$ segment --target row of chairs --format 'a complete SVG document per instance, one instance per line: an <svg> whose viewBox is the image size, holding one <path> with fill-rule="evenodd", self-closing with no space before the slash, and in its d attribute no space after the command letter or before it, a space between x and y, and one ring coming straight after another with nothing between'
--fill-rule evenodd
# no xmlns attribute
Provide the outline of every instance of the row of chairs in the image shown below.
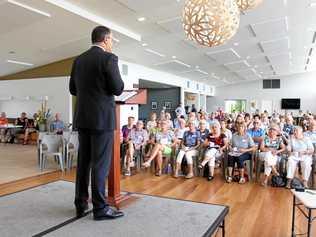
<svg viewBox="0 0 316 237"><path fill-rule="evenodd" d="M51 157L59 164L61 170L70 169L73 165L73 160L77 157L78 153L79 144L78 137L78 132L64 132L63 135L59 135L40 132L38 137L37 146L38 158L38 162L39 168L43 171L46 166L47 159Z"/></svg>
<svg viewBox="0 0 316 237"><path fill-rule="evenodd" d="M261 172L263 166L265 162L259 159L260 149L255 149L257 150L253 151L251 160L245 161L245 166L247 173L249 181L255 180L260 183ZM178 151L178 149L175 149L170 157L164 157L163 173L167 173L169 171L168 166L171 165L173 171L175 166L175 162ZM144 162L144 157L145 149L141 148L135 152L133 161L135 170L139 172L142 162ZM194 172L195 176L202 176L205 170L199 171L197 167L199 163L203 158L204 151L201 151L198 157L194 157ZM312 170L309 183L310 187L315 187L316 158L316 144L315 147L315 152L313 156ZM278 168L281 173L286 173L286 168L288 157L288 152L284 152L281 156L281 160L278 165ZM227 175L228 159L228 150L223 155L221 161L222 174L225 179ZM124 147L122 147L123 152L122 155L122 169L126 161L126 157L124 153ZM152 164L152 169L154 169L154 161ZM182 171L185 172L185 170Z"/></svg>

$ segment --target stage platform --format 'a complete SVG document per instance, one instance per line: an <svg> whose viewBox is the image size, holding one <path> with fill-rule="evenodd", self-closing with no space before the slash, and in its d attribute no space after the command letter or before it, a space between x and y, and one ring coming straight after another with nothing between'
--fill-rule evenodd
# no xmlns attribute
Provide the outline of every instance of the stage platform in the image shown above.
<svg viewBox="0 0 316 237"><path fill-rule="evenodd" d="M141 237L145 236L158 237L187 237L212 236L224 222L225 217L228 212L228 207L220 205L215 205L158 197L132 193L129 193L130 199L122 206L126 217L115 220L94 221L91 211L85 217L78 219L74 217L75 213L73 204L75 187L74 183L63 181L58 181L16 193L0 197L0 237L31 236L82 236L87 237L91 236L136 237Z"/></svg>

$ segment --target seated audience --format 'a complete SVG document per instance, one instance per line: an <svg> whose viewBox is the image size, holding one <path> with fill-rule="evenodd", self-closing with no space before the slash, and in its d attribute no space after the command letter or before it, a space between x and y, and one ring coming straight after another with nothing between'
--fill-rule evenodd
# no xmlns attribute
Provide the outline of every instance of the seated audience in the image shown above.
<svg viewBox="0 0 316 237"><path fill-rule="evenodd" d="M181 145L180 144L183 138L184 133L188 130L186 127L186 122L185 120L180 118L179 121L179 125L180 127L175 129L174 133L175 135L176 140L177 138L177 145Z"/></svg>
<svg viewBox="0 0 316 237"><path fill-rule="evenodd" d="M254 120L253 124L253 128L247 130L248 135L252 138L255 144L258 148L263 140L265 133L265 129L264 131L261 127L261 123L260 120Z"/></svg>
<svg viewBox="0 0 316 237"><path fill-rule="evenodd" d="M150 115L150 120L147 122L146 127L146 128L149 133L153 132L151 131L156 128L157 124L157 117L156 113L152 112Z"/></svg>
<svg viewBox="0 0 316 237"><path fill-rule="evenodd" d="M219 124L219 121L215 118L216 116L217 115L213 112L209 114L209 117L207 121L209 125L210 129L213 125L214 123Z"/></svg>
<svg viewBox="0 0 316 237"><path fill-rule="evenodd" d="M32 133L36 133L37 129L38 131L38 126L36 120L38 115L36 113L33 115L33 119L29 119L27 124L27 128L25 129L24 140L23 145L26 145L28 142L29 135Z"/></svg>
<svg viewBox="0 0 316 237"><path fill-rule="evenodd" d="M135 129L135 123L134 125L135 118L133 116L129 116L128 119L128 123L127 125L123 125L122 128L123 140L123 144L126 143L128 143L129 135L129 134L134 127Z"/></svg>
<svg viewBox="0 0 316 237"><path fill-rule="evenodd" d="M6 116L6 113L5 112L1 112L0 119L0 127L2 126L4 127L8 125L8 120ZM5 128L0 128L0 142L7 142L7 129Z"/></svg>
<svg viewBox="0 0 316 237"><path fill-rule="evenodd" d="M57 134L62 134L65 128L64 122L61 119L61 115L60 113L56 113L55 115L55 119L51 122L50 127L50 131Z"/></svg>
<svg viewBox="0 0 316 237"><path fill-rule="evenodd" d="M314 148L312 143L310 139L306 137L303 136L303 132L302 128L298 126L294 128L294 133L289 142L289 146L288 148L291 153L288 159L287 168L287 176L288 180L287 184L287 188L291 188L291 181L294 177L296 168L297 167L297 163L300 162L302 171L302 175L304 186L307 187L307 183L311 172L312 159L312 155L314 151Z"/></svg>
<svg viewBox="0 0 316 237"><path fill-rule="evenodd" d="M167 121L162 119L161 124L161 131L157 132L155 137L156 141L154 148L152 150L148 160L141 165L144 167L150 167L152 161L155 160L157 161L157 165L156 176L160 176L162 172L162 168L163 156L170 156L172 152L172 147L175 146L175 139L173 131L169 130L168 127L169 126Z"/></svg>
<svg viewBox="0 0 316 237"><path fill-rule="evenodd" d="M267 186L268 180L272 170L275 176L276 175L278 176L279 174L276 168L276 164L280 159L279 154L281 154L284 150L285 152L285 145L283 144L283 140L278 135L280 131L278 125L274 124L272 125L271 125L268 131L268 135L264 137L263 141L260 146L260 152L261 150L260 156L261 158L264 162L264 172L265 176L263 181L262 184L263 186Z"/></svg>
<svg viewBox="0 0 316 237"><path fill-rule="evenodd" d="M193 121L189 121L188 124L189 130L184 133L182 142L181 143L181 147L176 160L176 166L174 176L176 178L178 177L178 173L181 166L182 161L185 155L188 166L189 171L187 175L186 176L187 180L193 177L193 156L197 156L198 154L198 148L200 144L200 132L197 130Z"/></svg>
<svg viewBox="0 0 316 237"><path fill-rule="evenodd" d="M21 115L21 117L17 118L15 121L15 125L20 126L21 126L21 131L22 129L24 133L24 131L27 127L28 120L27 115L25 112L22 112Z"/></svg>
<svg viewBox="0 0 316 237"><path fill-rule="evenodd" d="M130 176L131 175L130 166L134 156L135 150L141 150L141 149L146 143L148 139L148 134L146 130L142 128L144 127L144 125L142 121L140 119L136 124L136 128L133 128L129 134L129 138L128 147L126 155L126 170L125 174L126 176Z"/></svg>
<svg viewBox="0 0 316 237"><path fill-rule="evenodd" d="M192 112L190 112L188 116L188 120L186 121L190 122L194 122L193 123L196 128L199 126L199 122L197 118L196 117L196 113Z"/></svg>
<svg viewBox="0 0 316 237"><path fill-rule="evenodd" d="M183 108L182 104L181 102L175 110L176 115L180 117L181 116L185 116L186 114L184 107Z"/></svg>
<svg viewBox="0 0 316 237"><path fill-rule="evenodd" d="M209 181L213 180L214 176L214 171L216 158L222 157L223 154L228 145L228 141L226 136L224 135L226 134L221 133L220 126L220 125L216 123L212 125L211 130L204 143L204 144L207 148L206 152L205 153L204 158L199 167L201 169L208 163L209 168L209 172L208 179Z"/></svg>
<svg viewBox="0 0 316 237"><path fill-rule="evenodd" d="M232 181L233 169L236 162L239 170L239 176L240 174L239 183L241 184L245 183L244 172L244 161L252 159L252 153L255 148L255 145L252 138L246 133L246 128L244 123L238 123L237 122L236 127L237 132L233 134L232 139L232 152L229 153L228 158L228 173L227 182L229 183Z"/></svg>
<svg viewBox="0 0 316 237"><path fill-rule="evenodd" d="M245 113L244 119L246 128L249 129L250 129L251 123L252 123L251 118L249 113Z"/></svg>
<svg viewBox="0 0 316 237"><path fill-rule="evenodd" d="M231 129L230 131L227 127L227 123L226 120L222 120L220 123L221 129L221 133L225 134L225 135L227 139L228 143L231 143L232 135Z"/></svg>
<svg viewBox="0 0 316 237"><path fill-rule="evenodd" d="M206 121L207 120L200 120L199 126L199 130L198 130L200 133L200 143L203 144L208 136L209 134L209 129L207 128L208 124Z"/></svg>
<svg viewBox="0 0 316 237"><path fill-rule="evenodd" d="M168 123L169 129L173 129L174 127L172 119L171 121L171 116L169 112L166 112L165 115L165 119Z"/></svg>
<svg viewBox="0 0 316 237"><path fill-rule="evenodd" d="M293 117L291 115L287 115L285 119L285 123L283 127L283 131L285 134L286 138L290 138L291 134L292 136L294 132Z"/></svg>
<svg viewBox="0 0 316 237"><path fill-rule="evenodd" d="M309 123L308 129L305 133L304 131L304 136L309 138L315 147L316 145L316 122L313 118L313 120L310 120Z"/></svg>

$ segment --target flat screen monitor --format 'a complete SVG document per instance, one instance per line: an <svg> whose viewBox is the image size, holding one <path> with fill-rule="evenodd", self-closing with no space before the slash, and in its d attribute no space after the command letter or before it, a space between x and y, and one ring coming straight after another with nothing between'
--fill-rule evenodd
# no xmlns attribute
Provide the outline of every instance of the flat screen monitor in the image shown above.
<svg viewBox="0 0 316 237"><path fill-rule="evenodd" d="M281 102L281 108L287 110L296 110L300 109L300 99L294 98L290 98L292 99L282 99Z"/></svg>

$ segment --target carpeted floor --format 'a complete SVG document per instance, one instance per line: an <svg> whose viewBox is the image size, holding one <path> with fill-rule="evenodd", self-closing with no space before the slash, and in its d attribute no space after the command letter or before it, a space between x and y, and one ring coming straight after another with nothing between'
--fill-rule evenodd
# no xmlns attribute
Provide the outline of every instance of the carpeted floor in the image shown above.
<svg viewBox="0 0 316 237"><path fill-rule="evenodd" d="M125 217L117 220L110 220L97 222L92 220L92 213L78 220L72 221L61 227L44 236L109 236L113 237L124 236L138 237L147 236L159 237L178 236L203 236L211 226L225 210L225 206L198 203L136 194L132 194L137 199L125 208L124 207ZM72 219L74 215L73 199L74 193L74 184L66 181L59 181L49 184L6 196L0 198L0 237L23 236L32 236Z"/></svg>

